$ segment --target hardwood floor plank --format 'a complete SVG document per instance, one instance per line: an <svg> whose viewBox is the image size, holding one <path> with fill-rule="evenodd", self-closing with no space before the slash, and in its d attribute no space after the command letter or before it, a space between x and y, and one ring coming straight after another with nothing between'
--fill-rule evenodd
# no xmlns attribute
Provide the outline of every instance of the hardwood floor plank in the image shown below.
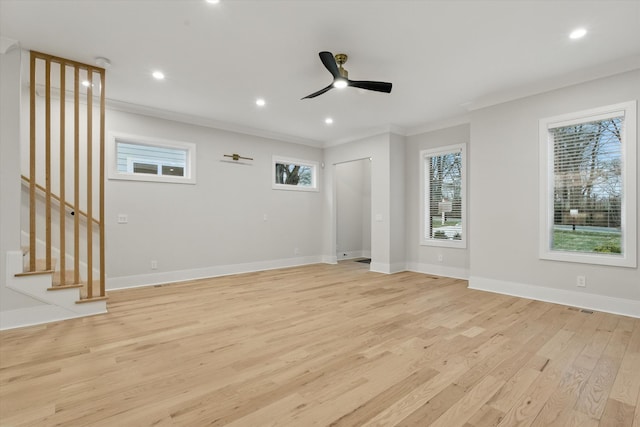
<svg viewBox="0 0 640 427"><path fill-rule="evenodd" d="M607 400L615 380L624 354L631 336L630 332L623 328L616 328L613 332L612 336L601 357L595 367L588 381L583 388L576 405L576 410L585 414L594 419L600 419L604 411Z"/></svg>
<svg viewBox="0 0 640 427"><path fill-rule="evenodd" d="M627 350L623 358L614 383L611 390L609 397L634 407L640 393L640 353L632 353Z"/></svg>
<svg viewBox="0 0 640 427"><path fill-rule="evenodd" d="M631 405L626 404L614 399L608 399L607 402L602 419L599 424L600 427L625 427L632 426L635 408Z"/></svg>
<svg viewBox="0 0 640 427"><path fill-rule="evenodd" d="M336 265L321 264L109 292L108 314L0 332L0 426L174 426L211 425L262 426L464 426L469 427L533 425L639 425L640 380L640 320L598 312L589 314L570 307L467 289L467 281L408 272L391 275L369 272L365 264L344 261Z"/></svg>

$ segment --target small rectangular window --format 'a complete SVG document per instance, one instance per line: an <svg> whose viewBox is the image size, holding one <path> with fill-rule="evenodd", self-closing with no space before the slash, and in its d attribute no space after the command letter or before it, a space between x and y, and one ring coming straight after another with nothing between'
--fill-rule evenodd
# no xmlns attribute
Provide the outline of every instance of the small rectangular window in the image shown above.
<svg viewBox="0 0 640 427"><path fill-rule="evenodd" d="M110 158L109 179L136 180L195 184L195 144L175 141L168 141L125 135L111 135L109 139L110 143L109 152Z"/></svg>
<svg viewBox="0 0 640 427"><path fill-rule="evenodd" d="M462 248L466 247L466 224L465 191L466 187L465 176L465 144L421 151L420 159L421 181L421 244L426 245L457 247Z"/></svg>
<svg viewBox="0 0 640 427"><path fill-rule="evenodd" d="M313 161L300 160L296 159L288 159L274 156L272 172L273 176L272 186L274 189L306 191L318 191L317 175L318 173L318 163Z"/></svg>
<svg viewBox="0 0 640 427"><path fill-rule="evenodd" d="M544 259L636 267L635 245L635 103L627 103L540 120L541 158L541 237L540 256Z"/></svg>

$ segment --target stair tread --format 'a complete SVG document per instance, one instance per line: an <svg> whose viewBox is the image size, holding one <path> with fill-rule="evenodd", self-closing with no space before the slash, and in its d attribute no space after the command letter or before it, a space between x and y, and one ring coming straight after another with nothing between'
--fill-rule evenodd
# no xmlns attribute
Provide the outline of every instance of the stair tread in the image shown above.
<svg viewBox="0 0 640 427"><path fill-rule="evenodd" d="M69 284L65 285L54 285L46 289L52 291L66 289L83 288L84 285L82 284Z"/></svg>
<svg viewBox="0 0 640 427"><path fill-rule="evenodd" d="M15 277L19 277L37 275L41 275L52 274L55 272L52 270L38 270L36 271L26 271L21 273L17 273L16 272Z"/></svg>
<svg viewBox="0 0 640 427"><path fill-rule="evenodd" d="M98 297L87 298L83 298L79 300L76 301L76 304L80 304L98 301L104 301L108 300L108 297L106 296L102 297L100 296L96 296Z"/></svg>
<svg viewBox="0 0 640 427"><path fill-rule="evenodd" d="M87 289L88 285L86 281L83 281L84 286L85 285L81 291L81 300L83 300L87 299L92 300L96 298L106 298L106 296L102 297L100 295L100 280L93 280L92 293L92 298L87 298L88 293Z"/></svg>
<svg viewBox="0 0 640 427"><path fill-rule="evenodd" d="M75 277L74 270L65 270L64 277L64 283L62 283L62 271L55 271L53 277L53 287L63 286L76 285L81 288L83 282L76 282Z"/></svg>

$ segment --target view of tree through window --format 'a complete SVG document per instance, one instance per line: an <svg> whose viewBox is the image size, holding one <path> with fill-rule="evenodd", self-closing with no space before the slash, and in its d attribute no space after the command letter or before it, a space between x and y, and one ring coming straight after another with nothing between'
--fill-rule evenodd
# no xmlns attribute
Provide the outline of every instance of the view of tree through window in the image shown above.
<svg viewBox="0 0 640 427"><path fill-rule="evenodd" d="M305 186L307 187L312 185L312 167L298 164L276 163L275 166L275 174L276 184L282 184L300 186Z"/></svg>
<svg viewBox="0 0 640 427"><path fill-rule="evenodd" d="M461 220L461 179L462 175L461 162L461 153L458 152L429 157L429 202L430 222L429 233L432 238L443 239L461 240L462 225Z"/></svg>
<svg viewBox="0 0 640 427"><path fill-rule="evenodd" d="M599 253L621 253L621 223L623 190L622 167L622 133L623 116L549 129L553 141L553 227L551 248L554 250Z"/></svg>
<svg viewBox="0 0 640 427"><path fill-rule="evenodd" d="M466 247L465 231L466 225L465 202L465 146L462 144L421 151L421 173L423 184L423 189L421 197L422 209L422 239L421 244L439 246Z"/></svg>

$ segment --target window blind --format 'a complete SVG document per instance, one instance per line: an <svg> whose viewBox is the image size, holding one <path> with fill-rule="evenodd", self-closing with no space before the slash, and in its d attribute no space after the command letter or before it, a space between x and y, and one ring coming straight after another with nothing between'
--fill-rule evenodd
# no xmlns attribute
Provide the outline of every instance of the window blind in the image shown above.
<svg viewBox="0 0 640 427"><path fill-rule="evenodd" d="M562 126L553 126L548 129L553 145L553 212L552 249L564 251L621 253L622 200L623 196L622 145L622 138L624 130L624 112Z"/></svg>

